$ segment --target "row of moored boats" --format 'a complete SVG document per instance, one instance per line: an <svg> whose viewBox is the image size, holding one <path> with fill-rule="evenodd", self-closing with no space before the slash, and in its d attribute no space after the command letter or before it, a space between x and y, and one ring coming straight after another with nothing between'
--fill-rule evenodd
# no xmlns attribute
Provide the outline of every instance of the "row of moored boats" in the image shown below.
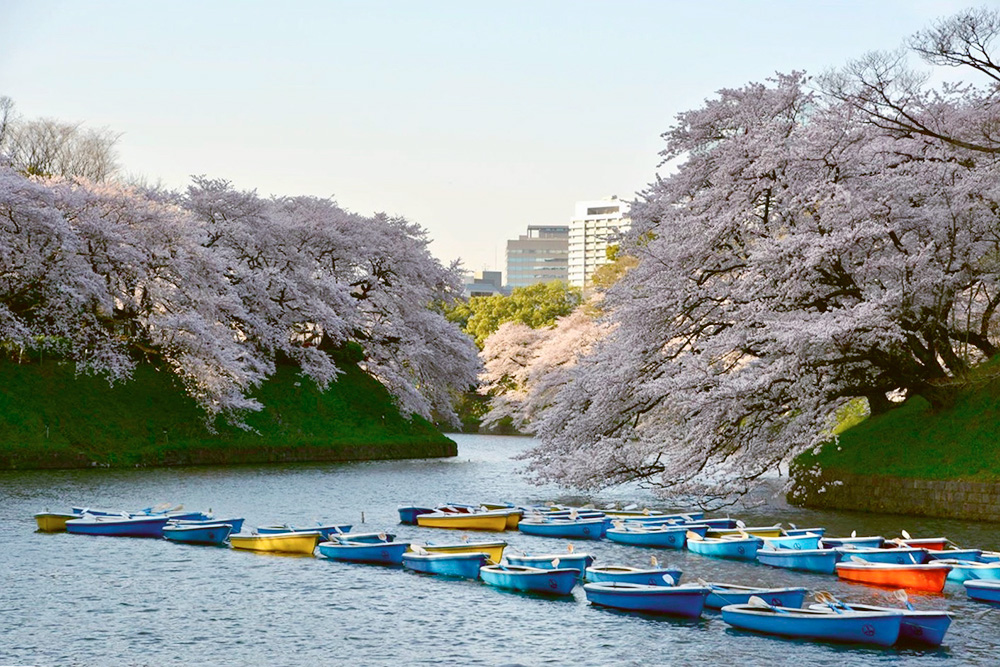
<svg viewBox="0 0 1000 667"><path fill-rule="evenodd" d="M508 549L505 540L459 540L447 543L400 541L388 532L354 532L351 524L271 525L243 533L244 518L215 519L210 513L184 512L182 507L158 506L130 513L75 507L68 513L42 513L35 516L40 531L112 536L161 537L172 541L278 553L315 554L337 561L401 566L415 572L483 581L495 587L545 595L568 596L580 583L591 605L697 619L707 609L721 611L723 620L734 627L777 635L886 646L899 642L941 645L953 617L946 611L913 609L904 590L941 591L946 581L963 582L970 598L1000 604L1000 553L958 548L944 538L911 538L908 534L889 540L876 536L827 537L823 528L802 529L778 525L749 527L733 518L707 518L700 512L670 514L653 510L451 504L434 507L399 507L400 523L433 528L492 531L518 530L529 535L575 539L608 539L622 544L658 548L685 548L700 555L748 561L809 572L836 573L844 579L894 588L893 598L904 606L874 606L844 602L823 591L814 594L815 603L803 608L809 591L800 587L764 587L704 581L682 584L680 570L660 566L654 555L650 567L639 568L625 565L595 565L595 557L569 547L563 553L529 553Z"/></svg>

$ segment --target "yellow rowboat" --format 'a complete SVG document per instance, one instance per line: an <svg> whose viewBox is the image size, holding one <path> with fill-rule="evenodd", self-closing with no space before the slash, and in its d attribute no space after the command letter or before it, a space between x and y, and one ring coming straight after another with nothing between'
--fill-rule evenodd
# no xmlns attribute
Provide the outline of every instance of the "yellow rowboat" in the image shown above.
<svg viewBox="0 0 1000 667"><path fill-rule="evenodd" d="M421 546L425 551L436 553L474 553L479 552L487 554L490 560L494 563L499 563L502 558L504 549L508 544L504 541L490 541L488 542L464 542L456 544L428 544Z"/></svg>
<svg viewBox="0 0 1000 667"><path fill-rule="evenodd" d="M490 511L503 512L507 513L507 521L506 528L512 530L516 530L520 521L524 514L524 510L520 508L515 508L503 505L489 504L485 503L481 506Z"/></svg>
<svg viewBox="0 0 1000 667"><path fill-rule="evenodd" d="M464 513L456 513L436 512L417 515L416 520L418 526L464 530L503 531L507 529L508 516L504 511L490 512Z"/></svg>
<svg viewBox="0 0 1000 667"><path fill-rule="evenodd" d="M784 534L780 525L765 527L750 527L726 529L720 528L708 529L706 533L706 537L713 538L723 538L727 536L738 536L744 533L758 537L780 537Z"/></svg>
<svg viewBox="0 0 1000 667"><path fill-rule="evenodd" d="M66 525L67 520L82 518L80 515L69 513L57 513L45 512L34 515L39 531L44 532L62 532L67 530Z"/></svg>
<svg viewBox="0 0 1000 667"><path fill-rule="evenodd" d="M299 531L292 532L265 534L238 534L230 536L230 544L235 549L239 549L268 552L312 554L321 538L319 531Z"/></svg>

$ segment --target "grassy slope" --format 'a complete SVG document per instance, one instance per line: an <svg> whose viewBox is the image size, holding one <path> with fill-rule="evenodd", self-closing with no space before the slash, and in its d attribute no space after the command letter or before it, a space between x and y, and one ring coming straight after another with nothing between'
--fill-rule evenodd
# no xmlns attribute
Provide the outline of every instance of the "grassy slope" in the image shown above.
<svg viewBox="0 0 1000 667"><path fill-rule="evenodd" d="M0 361L0 468L65 467L96 464L117 466L310 460L342 460L455 455L454 444L423 419L405 420L394 407L385 388L351 364L327 392L319 392L309 379L300 377L293 367L284 367L254 394L266 409L248 416L246 421L257 434L218 422L214 434L207 429L197 405L178 388L172 376L149 365L137 367L133 381L111 387L105 379L85 376L75 377L71 365L50 362L21 365Z"/></svg>
<svg viewBox="0 0 1000 667"><path fill-rule="evenodd" d="M961 394L951 408L934 412L923 398L915 397L889 412L864 421L840 434L840 445L826 445L817 457L808 452L797 458L795 467L810 467L817 462L827 473L874 474L916 479L943 480L1000 481L1000 383L994 382L975 385Z"/></svg>

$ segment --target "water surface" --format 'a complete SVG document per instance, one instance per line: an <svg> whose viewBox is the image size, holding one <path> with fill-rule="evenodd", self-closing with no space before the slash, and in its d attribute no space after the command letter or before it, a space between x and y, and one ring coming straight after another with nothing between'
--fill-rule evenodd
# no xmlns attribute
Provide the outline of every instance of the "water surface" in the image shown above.
<svg viewBox="0 0 1000 667"><path fill-rule="evenodd" d="M449 541L461 536L455 532L398 525L397 505L507 500L522 504L547 501L655 503L649 492L629 486L588 498L559 488L530 486L517 472L521 465L510 457L532 443L524 438L457 436L459 456L447 459L347 463L120 470L43 471L0 473L0 610L0 665L275 665L334 664L369 665L776 665L859 665L904 663L908 665L996 665L1000 659L1000 609L967 600L962 586L948 583L944 595L911 595L919 607L951 610L956 618L941 650L873 649L797 642L733 631L712 611L696 622L627 614L589 606L580 587L570 599L548 599L498 591L479 582L448 580L385 567L337 563L318 558L269 555L153 540L36 533L33 513L47 509L60 512L75 504L112 508L140 508L164 502L181 503L188 509L211 509L218 516L244 516L248 527L273 523L348 522L363 530L391 530L402 539ZM574 547L596 555L599 564L647 565L651 556L684 572L683 581L705 580L747 584L803 586L860 602L885 601L885 593L831 576L793 573L759 565L713 560L683 551L649 550L606 542L575 542ZM826 526L828 535L873 534L895 537L903 528L915 536L946 535L959 544L1000 549L998 527L993 524L790 508L779 504L739 514L748 522ZM503 539L529 553L564 552L567 541L507 532Z"/></svg>

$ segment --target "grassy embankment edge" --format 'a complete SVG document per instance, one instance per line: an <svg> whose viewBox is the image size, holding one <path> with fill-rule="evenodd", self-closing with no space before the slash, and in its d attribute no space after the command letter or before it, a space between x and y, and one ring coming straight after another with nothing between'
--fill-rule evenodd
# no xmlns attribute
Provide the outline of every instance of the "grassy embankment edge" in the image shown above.
<svg viewBox="0 0 1000 667"><path fill-rule="evenodd" d="M1000 482L1000 381L995 376L999 364L995 360L980 368L976 378L958 392L951 406L936 410L921 396L913 396L893 410L864 420L841 433L838 442L825 444L817 455L808 451L797 457L792 466L792 476L796 477L818 466L825 478L841 475L875 475L905 479L983 482Z"/></svg>
<svg viewBox="0 0 1000 667"><path fill-rule="evenodd" d="M251 430L238 428L219 418L209 429L202 411L167 371L145 363L136 367L132 381L111 385L105 378L75 374L73 364L50 361L21 364L0 360L0 469L72 468L98 466L119 467L317 461L341 461L455 456L456 444L419 415L409 420L401 416L387 390L353 363L339 364L344 372L325 392L291 366L279 366L276 374L253 393L265 408L244 418Z"/></svg>

